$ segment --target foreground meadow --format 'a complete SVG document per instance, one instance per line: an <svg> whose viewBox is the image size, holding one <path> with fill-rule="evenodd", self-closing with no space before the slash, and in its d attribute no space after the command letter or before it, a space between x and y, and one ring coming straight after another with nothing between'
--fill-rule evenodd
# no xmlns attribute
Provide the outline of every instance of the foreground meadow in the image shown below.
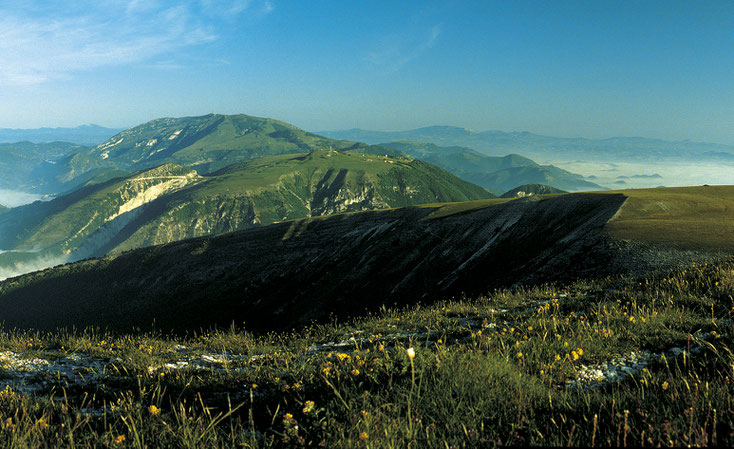
<svg viewBox="0 0 734 449"><path fill-rule="evenodd" d="M732 347L734 304L734 260L639 279L619 278L498 291L479 298L464 298L426 306L380 312L350 321L319 324L291 333L255 335L236 327L177 338L155 332L120 335L93 329L40 333L5 330L0 335L0 446L5 447L355 447L469 447L502 445L605 446L734 445L734 358Z"/></svg>

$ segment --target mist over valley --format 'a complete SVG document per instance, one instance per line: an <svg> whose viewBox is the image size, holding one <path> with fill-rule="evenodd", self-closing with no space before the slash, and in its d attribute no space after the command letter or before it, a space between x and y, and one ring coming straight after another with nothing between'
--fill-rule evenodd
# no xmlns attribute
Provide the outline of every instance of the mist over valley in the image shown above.
<svg viewBox="0 0 734 449"><path fill-rule="evenodd" d="M49 198L45 195L2 189L0 189L0 205L7 207L15 207L46 199Z"/></svg>

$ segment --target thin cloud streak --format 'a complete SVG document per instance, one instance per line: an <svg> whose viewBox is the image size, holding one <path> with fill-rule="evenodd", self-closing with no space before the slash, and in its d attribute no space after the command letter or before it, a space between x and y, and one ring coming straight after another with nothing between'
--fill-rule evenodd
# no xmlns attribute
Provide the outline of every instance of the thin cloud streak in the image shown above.
<svg viewBox="0 0 734 449"><path fill-rule="evenodd" d="M13 85L18 86L39 84L49 80L69 77L76 73L111 66L118 66L149 61L154 58L183 48L211 42L219 38L216 27L219 21L206 19L214 5L206 5L193 0L170 7L152 0L140 1L105 0L95 3L90 3L63 13L51 6L46 7L38 2L26 2L25 8L0 7L0 85ZM234 0L227 2L216 2L232 19L248 11L256 3L251 1Z"/></svg>
<svg viewBox="0 0 734 449"><path fill-rule="evenodd" d="M384 38L376 45L376 49L368 53L365 59L369 62L377 66L382 66L393 72L398 71L408 63L418 58L435 45L441 34L442 30L442 24L437 24L422 32L418 38L406 32L399 35L394 35Z"/></svg>

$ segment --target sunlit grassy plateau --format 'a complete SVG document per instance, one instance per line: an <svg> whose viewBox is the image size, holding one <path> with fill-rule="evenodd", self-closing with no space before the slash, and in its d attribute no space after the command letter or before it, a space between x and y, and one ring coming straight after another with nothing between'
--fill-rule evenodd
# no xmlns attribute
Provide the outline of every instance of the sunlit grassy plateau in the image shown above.
<svg viewBox="0 0 734 449"><path fill-rule="evenodd" d="M382 310L354 319L317 323L292 332L257 334L235 327L174 337L159 333L119 334L92 329L54 332L4 331L0 336L3 382L12 385L0 393L0 445L7 447L73 446L78 447L476 447L501 445L604 446L734 445L734 356L732 348L734 308L734 260L690 264L687 268L639 276L618 276L498 290L477 297L450 299L431 304ZM616 238L727 250L731 245L732 188L703 187L664 191L623 191L629 200L607 228ZM92 358L98 363L70 378L38 370L17 381L19 360L62 360ZM609 376L607 368L622 360L631 360L631 353L645 356L618 369L619 376Z"/></svg>

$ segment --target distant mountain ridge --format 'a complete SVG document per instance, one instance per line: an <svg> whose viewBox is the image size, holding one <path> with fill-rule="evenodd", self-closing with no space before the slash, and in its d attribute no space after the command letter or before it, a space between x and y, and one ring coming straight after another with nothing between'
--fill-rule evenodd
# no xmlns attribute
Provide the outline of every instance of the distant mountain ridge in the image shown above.
<svg viewBox="0 0 734 449"><path fill-rule="evenodd" d="M661 158L679 160L694 158L715 161L734 161L734 146L714 143L686 141L674 141L637 137L616 137L601 139L555 137L539 135L528 132L508 132L493 130L479 132L460 127L448 126L431 126L405 131L375 131L359 129L328 131L319 131L318 134L337 139L345 139L372 144L380 144L393 141L413 141L426 142L444 146L463 146L494 156L512 153L519 153L534 159L554 158L560 160L572 160L580 158L601 158L605 160L630 161L646 161L652 158Z"/></svg>
<svg viewBox="0 0 734 449"><path fill-rule="evenodd" d="M0 143L11 143L25 141L36 143L46 143L59 141L88 146L96 145L103 142L123 130L122 128L108 128L93 124L89 124L70 128L65 128L61 127L53 128L46 127L33 129L22 129L0 128Z"/></svg>
<svg viewBox="0 0 734 449"><path fill-rule="evenodd" d="M602 187L575 174L550 166L541 166L528 158L515 154L494 158L488 157L480 152L461 146L440 147L434 144L417 142L389 142L381 146L373 146L348 140L337 140L309 133L289 124L277 120L243 115L210 114L206 116L156 119L121 132L101 144L92 147L74 146L59 143L47 144L9 144L8 154L21 154L35 158L24 163L27 168L23 174L21 169L7 185L42 194L67 192L91 182L103 182L113 177L170 163L195 169L199 174L211 173L233 163L269 156L307 152L322 148L397 156L404 154L445 168L456 175L499 194L515 186L513 178L519 175L521 183L540 183L571 191L586 190L598 190ZM468 129L447 127L426 128L427 133L458 136L474 134ZM13 172L12 167L22 165L17 158L6 165L6 171ZM55 147L54 157L47 157L43 145ZM2 167L2 148L0 148L0 170ZM500 170L509 170L504 175Z"/></svg>
<svg viewBox="0 0 734 449"><path fill-rule="evenodd" d="M86 148L85 146L64 142L38 143L24 141L13 143L0 143L0 189L17 190L28 192L35 191L43 193L54 193L61 189L63 184L56 179L65 158L76 151L80 151Z"/></svg>
<svg viewBox="0 0 734 449"><path fill-rule="evenodd" d="M499 195L521 184L546 184L565 191L575 191L604 190L605 188L587 180L582 176L551 165L541 165L532 160L517 154L511 154L499 157L488 156L466 147L457 146L443 147L430 143L401 141L382 143L377 148L387 147L401 152L408 155L439 166L464 179L487 189L495 195Z"/></svg>

